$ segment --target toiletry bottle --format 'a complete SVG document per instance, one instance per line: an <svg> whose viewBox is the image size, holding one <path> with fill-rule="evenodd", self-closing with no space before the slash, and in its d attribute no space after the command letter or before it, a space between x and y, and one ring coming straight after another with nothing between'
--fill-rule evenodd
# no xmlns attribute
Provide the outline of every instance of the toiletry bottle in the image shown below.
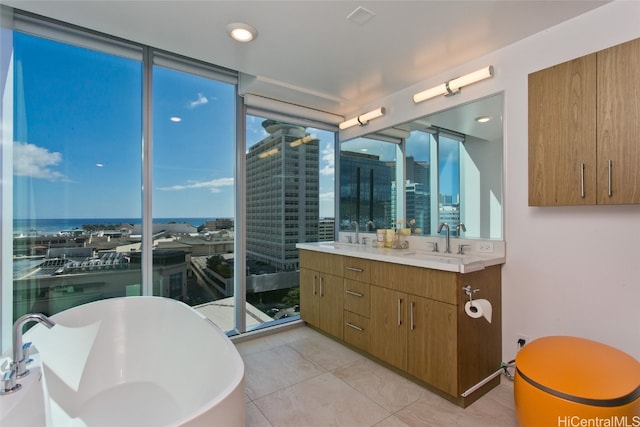
<svg viewBox="0 0 640 427"><path fill-rule="evenodd" d="M385 247L392 247L394 239L395 239L395 230L393 229L387 229L386 232Z"/></svg>

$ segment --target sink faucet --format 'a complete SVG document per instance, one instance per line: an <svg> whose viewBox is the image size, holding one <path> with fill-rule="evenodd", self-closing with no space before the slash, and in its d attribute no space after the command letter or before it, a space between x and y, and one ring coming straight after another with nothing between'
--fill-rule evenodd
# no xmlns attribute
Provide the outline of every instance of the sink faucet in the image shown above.
<svg viewBox="0 0 640 427"><path fill-rule="evenodd" d="M445 248L444 253L451 253L450 248L450 229L448 224L446 223L440 223L439 227L438 228L437 233L441 232L444 227L446 231L445 238Z"/></svg>
<svg viewBox="0 0 640 427"><path fill-rule="evenodd" d="M21 388L21 384L15 382L17 379L25 376L30 372L26 369L26 365L29 361L27 352L25 355L25 350L29 348L32 343L23 344L22 330L24 325L31 321L35 321L44 325L48 328L52 328L56 323L44 315L37 313L26 314L17 319L13 326L13 354L13 358L9 366L9 370L3 373L1 381L0 391L0 395L8 394L17 391Z"/></svg>
<svg viewBox="0 0 640 427"><path fill-rule="evenodd" d="M463 232L467 232L465 224L461 222L456 225L456 233L457 237L460 237L461 235L461 231Z"/></svg>
<svg viewBox="0 0 640 427"><path fill-rule="evenodd" d="M29 372L26 368L27 361L24 354L22 330L25 324L31 321L35 321L44 325L49 329L53 327L56 323L42 314L38 313L32 313L30 314L26 314L17 319L13 326L13 360L11 365L13 370L15 371L16 378L22 377L28 374Z"/></svg>
<svg viewBox="0 0 640 427"><path fill-rule="evenodd" d="M360 243L359 236L359 225L357 221L352 221L351 226L353 227L355 224L355 244L359 244Z"/></svg>

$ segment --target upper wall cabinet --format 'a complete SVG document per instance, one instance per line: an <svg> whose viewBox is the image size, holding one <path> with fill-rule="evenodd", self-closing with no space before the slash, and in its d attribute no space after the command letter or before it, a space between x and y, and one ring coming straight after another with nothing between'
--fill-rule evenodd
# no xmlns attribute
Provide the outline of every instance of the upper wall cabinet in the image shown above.
<svg viewBox="0 0 640 427"><path fill-rule="evenodd" d="M614 204L640 204L640 119L640 38L632 41L542 70L529 75L529 206Z"/></svg>

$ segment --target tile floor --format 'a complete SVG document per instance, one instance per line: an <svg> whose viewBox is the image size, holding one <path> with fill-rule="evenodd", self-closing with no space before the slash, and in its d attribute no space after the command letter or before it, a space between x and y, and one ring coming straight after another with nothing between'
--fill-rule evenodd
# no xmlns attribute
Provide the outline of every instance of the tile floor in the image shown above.
<svg viewBox="0 0 640 427"><path fill-rule="evenodd" d="M305 427L328 426L362 427L366 426L387 427L427 426L440 427L516 427L512 382L504 378L499 386L465 409L460 408L397 374L306 326L300 326L282 332L237 343L237 347L245 362L246 427L279 427L286 426Z"/></svg>

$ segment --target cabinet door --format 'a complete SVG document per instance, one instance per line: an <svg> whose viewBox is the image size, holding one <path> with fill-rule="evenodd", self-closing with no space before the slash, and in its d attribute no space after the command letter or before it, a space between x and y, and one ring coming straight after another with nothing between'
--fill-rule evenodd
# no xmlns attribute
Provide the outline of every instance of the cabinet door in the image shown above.
<svg viewBox="0 0 640 427"><path fill-rule="evenodd" d="M596 204L596 54L592 54L530 74L528 82L529 170L529 206L535 206Z"/></svg>
<svg viewBox="0 0 640 427"><path fill-rule="evenodd" d="M598 204L640 204L640 172L637 167L640 163L640 104L640 81L639 77L640 63L640 38L602 51L597 53L598 129Z"/></svg>
<svg viewBox="0 0 640 427"><path fill-rule="evenodd" d="M319 327L324 331L340 339L344 338L343 337L343 278L327 274L321 274L319 278L318 288L319 296Z"/></svg>
<svg viewBox="0 0 640 427"><path fill-rule="evenodd" d="M300 268L300 312L301 318L310 324L316 327L320 327L319 316L319 298L318 294L319 288L319 273L315 271L304 268Z"/></svg>
<svg viewBox="0 0 640 427"><path fill-rule="evenodd" d="M408 357L408 373L453 396L458 396L457 365L457 341L456 306L424 298L409 296L408 304L409 308Z"/></svg>
<svg viewBox="0 0 640 427"><path fill-rule="evenodd" d="M407 295L403 293L375 286L370 286L370 300L371 304L370 315L369 351L374 356L388 363L406 371L406 349L407 329L406 325Z"/></svg>

